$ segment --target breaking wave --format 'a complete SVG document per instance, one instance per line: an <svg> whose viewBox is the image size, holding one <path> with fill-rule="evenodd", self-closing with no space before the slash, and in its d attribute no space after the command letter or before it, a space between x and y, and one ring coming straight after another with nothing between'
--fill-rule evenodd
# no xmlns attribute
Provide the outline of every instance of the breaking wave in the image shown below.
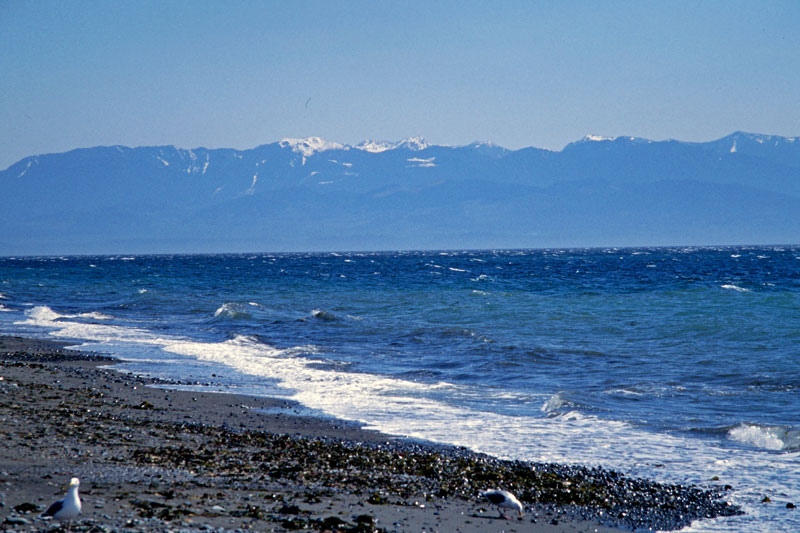
<svg viewBox="0 0 800 533"><path fill-rule="evenodd" d="M325 321L331 321L338 320L338 317L332 313L319 309L315 309L310 313L314 318Z"/></svg>
<svg viewBox="0 0 800 533"><path fill-rule="evenodd" d="M578 404L568 399L565 392L561 391L551 396L542 406L541 411L548 414L560 414L566 411L572 410L578 407Z"/></svg>
<svg viewBox="0 0 800 533"><path fill-rule="evenodd" d="M251 318L251 314L248 311L245 305L238 303L225 303L217 309L214 314L214 318L218 320L228 320L247 319Z"/></svg>
<svg viewBox="0 0 800 533"><path fill-rule="evenodd" d="M742 423L730 429L727 434L730 439L738 443L762 449L777 451L787 451L800 450L800 430L796 429L779 426L773 426Z"/></svg>

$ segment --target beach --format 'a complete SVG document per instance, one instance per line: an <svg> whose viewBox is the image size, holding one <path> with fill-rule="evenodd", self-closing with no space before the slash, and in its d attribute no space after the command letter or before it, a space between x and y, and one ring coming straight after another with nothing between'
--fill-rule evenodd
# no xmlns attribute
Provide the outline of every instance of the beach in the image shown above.
<svg viewBox="0 0 800 533"><path fill-rule="evenodd" d="M302 416L296 405L284 400L173 389L180 384L147 379L113 370L114 359L67 349L61 343L16 337L0 337L0 417L5 441L0 458L0 527L10 531L53 531L57 523L36 518L53 501L62 497L72 476L80 477L83 512L70 526L71 531L503 531L613 531L636 528L677 529L697 518L734 514L738 510L724 502L724 488L711 490L632 479L605 469L502 461L461 448L434 445L385 435L339 420ZM498 510L480 497L480 490L499 487L514 491L526 507L524 517L501 518Z"/></svg>

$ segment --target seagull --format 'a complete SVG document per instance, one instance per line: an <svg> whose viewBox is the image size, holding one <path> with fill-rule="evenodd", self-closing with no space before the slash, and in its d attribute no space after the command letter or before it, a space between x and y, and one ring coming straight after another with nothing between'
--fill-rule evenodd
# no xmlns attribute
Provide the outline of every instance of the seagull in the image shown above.
<svg viewBox="0 0 800 533"><path fill-rule="evenodd" d="M64 498L53 503L41 516L44 517L51 517L62 522L69 521L77 517L81 512L81 502L78 494L79 484L79 478L73 477L70 482L68 490Z"/></svg>
<svg viewBox="0 0 800 533"><path fill-rule="evenodd" d="M521 519L523 515L523 507L519 500L510 492L503 490L487 490L481 494L489 500L489 502L497 506L500 513L503 518L508 519L505 513L505 509L510 509L517 510Z"/></svg>

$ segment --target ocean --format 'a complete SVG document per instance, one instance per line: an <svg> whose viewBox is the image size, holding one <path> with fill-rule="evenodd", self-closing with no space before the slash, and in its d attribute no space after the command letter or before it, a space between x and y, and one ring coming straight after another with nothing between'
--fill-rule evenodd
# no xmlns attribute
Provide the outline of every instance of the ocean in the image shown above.
<svg viewBox="0 0 800 533"><path fill-rule="evenodd" d="M727 500L742 507L746 515L695 522L687 531L800 531L800 515L785 504L800 504L800 246L770 246L268 254L38 257L0 257L0 329L3 333L68 340L84 350L107 353L123 359L120 370L181 381L186 388L286 398L300 402L294 412L347 419L390 434L462 446L503 458L605 466L635 476L676 483L732 486Z"/></svg>

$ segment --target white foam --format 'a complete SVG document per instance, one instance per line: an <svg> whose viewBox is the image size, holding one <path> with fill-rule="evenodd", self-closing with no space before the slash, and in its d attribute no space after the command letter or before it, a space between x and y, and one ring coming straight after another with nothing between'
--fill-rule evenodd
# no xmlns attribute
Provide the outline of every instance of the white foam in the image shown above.
<svg viewBox="0 0 800 533"><path fill-rule="evenodd" d="M439 399L479 394L448 383L427 384L368 374L320 369L301 355L310 353L313 347L301 346L282 351L245 337L238 338L213 345L191 342L173 343L165 347L167 351L233 367L238 371L278 381L288 397L310 408L332 416L363 423L369 428L393 434L463 446L502 458L602 465L629 473L678 483L705 484L714 476L736 488L730 495L733 502L744 506L749 513L742 517L701 521L692 525L692 531L771 531L776 527L768 511L759 502L763 492L787 494L789 498L800 499L800 479L795 464L799 453L774 454L763 450L725 449L702 440L664 433L655 435L624 422L600 419L574 410L563 395L556 394L544 405L548 415L514 416L451 405ZM558 415L554 409L571 409ZM491 391L480 390L481 395L492 395Z"/></svg>
<svg viewBox="0 0 800 533"><path fill-rule="evenodd" d="M46 306L38 306L25 312L27 319L14 324L41 327L51 329L50 335L63 338L83 339L88 341L112 343L131 343L155 345L165 344L167 341L143 329L101 324L78 322L74 321L79 315L61 314Z"/></svg>
<svg viewBox="0 0 800 533"><path fill-rule="evenodd" d="M787 501L800 501L799 445L793 448L788 443L800 441L800 437L788 430L782 438L772 427L738 426L729 432L730 440L749 445L724 447L713 441L666 433L653 434L626 422L604 419L576 411L564 394L553 395L540 410L541 400L533 397L514 400L520 406L530 405L529 413L512 415L484 410L496 398L492 389L459 386L449 383L423 383L372 374L339 371L316 364L317 347L309 345L279 349L242 335L224 342L210 343L152 335L149 331L110 325L77 323L45 306L28 311L29 322L55 329L51 335L109 343L158 347L143 353L158 363L175 357L156 357L163 351L213 365L223 365L241 373L278 384L271 395L296 400L308 408L388 433L467 447L502 458L605 466L633 475L675 483L707 485L713 476L735 488L727 495L734 504L744 505L746 516L700 521L691 526L690 531L753 531L800 530L800 517L760 503L763 494L779 495ZM453 398L473 398L468 407L454 405Z"/></svg>
<svg viewBox="0 0 800 533"><path fill-rule="evenodd" d="M57 321L64 319L79 319L104 320L112 320L114 317L98 312L89 312L77 314L61 314L46 306L37 306L25 312L25 315L29 318L22 324L45 326L51 326Z"/></svg>
<svg viewBox="0 0 800 533"><path fill-rule="evenodd" d="M733 291L745 293L746 292L751 292L751 290L746 288L740 287L734 284L724 284L720 287L727 290L733 290Z"/></svg>
<svg viewBox="0 0 800 533"><path fill-rule="evenodd" d="M76 316L79 318L86 318L96 320L113 320L114 317L98 312L88 312L86 313L82 313Z"/></svg>
<svg viewBox="0 0 800 533"><path fill-rule="evenodd" d="M37 306L25 312L28 319L25 323L36 325L49 325L50 322L54 322L60 318L68 316L57 313L47 306Z"/></svg>
<svg viewBox="0 0 800 533"><path fill-rule="evenodd" d="M728 437L732 440L750 446L767 450L779 450L796 449L800 448L800 431L796 430L790 430L786 428L778 426L767 426L752 424L740 424L728 431Z"/></svg>
<svg viewBox="0 0 800 533"><path fill-rule="evenodd" d="M644 394L638 391L628 388L620 388L618 389L612 389L605 391L605 394L613 395L616 394L620 394L628 396L640 396Z"/></svg>

